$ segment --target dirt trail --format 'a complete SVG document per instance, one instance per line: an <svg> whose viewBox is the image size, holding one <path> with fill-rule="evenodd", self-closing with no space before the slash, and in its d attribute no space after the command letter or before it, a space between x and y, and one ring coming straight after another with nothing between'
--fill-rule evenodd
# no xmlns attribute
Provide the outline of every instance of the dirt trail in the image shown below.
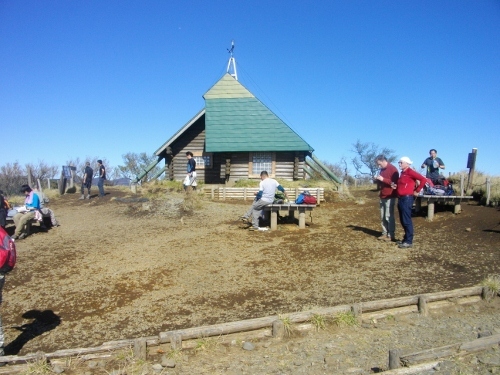
<svg viewBox="0 0 500 375"><path fill-rule="evenodd" d="M7 278L2 307L2 314L9 354L22 354L39 351L50 352L58 349L94 346L106 341L152 335L168 330L304 310L319 306L328 306L459 288L476 285L487 276L500 271L500 244L499 211L490 208L464 204L462 215L453 215L451 207L438 208L434 222L427 222L423 216L414 218L415 246L410 250L402 250L392 243L382 243L375 238L379 235L378 203L376 192L358 192L356 201L334 201L332 197L313 212L313 223L301 232L294 224L281 224L276 232L249 232L237 219L246 209L249 202L211 202L207 200L192 214L182 213L183 195L168 193L162 203L130 202L130 193L109 187L106 198L80 201L77 195L65 195L50 204L62 225L45 233L36 233L18 243L19 262L16 268Z"/></svg>

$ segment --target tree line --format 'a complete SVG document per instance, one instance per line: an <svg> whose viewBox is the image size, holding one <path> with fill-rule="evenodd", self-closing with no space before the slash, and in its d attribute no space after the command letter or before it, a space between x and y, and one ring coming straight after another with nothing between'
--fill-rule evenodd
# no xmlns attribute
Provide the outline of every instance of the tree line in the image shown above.
<svg viewBox="0 0 500 375"><path fill-rule="evenodd" d="M385 155L389 162L393 162L396 158L394 151L386 147L381 147L373 143L356 140L351 151L355 156L349 159L344 156L338 163L323 162L335 175L349 184L353 184L355 180L369 183L377 173L378 167L375 161L376 156L380 154ZM135 179L148 166L156 160L156 155L151 155L144 152L140 153L129 152L121 156L123 163L117 166L110 165L107 159L102 157L87 157L83 159L78 157L73 159L67 160L65 165L75 167L77 179L82 177L86 162L89 162L94 171L94 177L98 177L97 160L101 159L106 168L108 180L123 178ZM0 166L0 189L7 194L17 194L21 185L28 183L28 173L30 173L32 181L60 178L61 166L54 164L50 165L42 161L21 165L17 161ZM151 176L156 175L162 167L157 165L143 178L141 182L147 182ZM356 174L352 175L349 168L352 164Z"/></svg>
<svg viewBox="0 0 500 375"><path fill-rule="evenodd" d="M29 163L22 166L18 161L11 163L10 162L0 166L0 190L9 195L18 194L21 186L29 181L28 174L30 174L32 181L52 179L60 179L62 171L61 165L49 164L43 161L38 161L38 163ZM128 153L122 155L123 165L114 166L110 165L107 159L102 157L87 157L83 159L79 158L70 159L66 161L65 166L72 166L76 168L77 181L83 177L85 165L89 162L94 171L94 177L98 177L97 159L102 160L105 167L108 180L114 180L120 178L126 178L133 179L138 175L149 165L156 160L156 156L144 153ZM141 180L146 183L149 178L160 171L161 166L156 166Z"/></svg>

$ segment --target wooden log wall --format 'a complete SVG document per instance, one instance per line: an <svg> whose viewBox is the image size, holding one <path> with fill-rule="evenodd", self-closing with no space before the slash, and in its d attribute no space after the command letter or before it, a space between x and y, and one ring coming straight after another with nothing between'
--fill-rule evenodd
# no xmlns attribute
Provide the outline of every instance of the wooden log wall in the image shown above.
<svg viewBox="0 0 500 375"><path fill-rule="evenodd" d="M228 200L232 199L241 200L252 201L255 197L254 193L258 191L258 188L241 188L219 187L203 187L204 194L215 200ZM309 191L312 196L316 197L318 204L322 201L324 201L324 188L319 188L315 187L309 188L285 188L285 189L289 198L290 202L294 202L297 196L305 190Z"/></svg>
<svg viewBox="0 0 500 375"><path fill-rule="evenodd" d="M314 315L333 316L345 312L357 312L358 316L364 318L374 313L363 314L363 309L370 310L393 308L408 309L413 312L417 307L418 302L422 297L427 301L435 301L427 304L432 308L440 308L454 303L447 301L451 298L456 299L459 304L461 299L469 299L469 301L479 301L480 297L486 295L484 288L479 286L449 291L413 296L366 302L353 305L343 305L332 307L318 308L308 311L285 314L281 316L276 315L234 322L224 323L207 326L183 329L165 332L160 332L158 336L154 336L108 342L98 347L59 350L52 353L36 353L23 356L1 356L1 363L15 363L31 361L41 358L51 359L77 356L81 360L109 357L111 351L126 348L134 348L138 356L144 357L144 346L156 346L167 343L174 345L177 349L193 346L185 345L186 340L203 338L271 328L276 326L276 331L271 335L275 337L279 336L280 320L287 318L293 323L299 323L309 321ZM459 345L460 350L476 351L488 346L498 344L500 337L494 336ZM403 356L401 352L394 351L392 355L392 363L396 366L396 358L408 363L427 356L426 352ZM380 310L376 312L381 316L393 315L393 310ZM11 373L10 365L0 369L0 373ZM448 351L449 347L443 347L443 351ZM401 306L406 303L410 306Z"/></svg>

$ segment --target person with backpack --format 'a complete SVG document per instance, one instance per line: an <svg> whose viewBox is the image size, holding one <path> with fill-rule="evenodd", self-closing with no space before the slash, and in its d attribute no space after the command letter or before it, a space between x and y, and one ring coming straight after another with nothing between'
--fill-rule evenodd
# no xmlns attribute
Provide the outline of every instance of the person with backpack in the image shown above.
<svg viewBox="0 0 500 375"><path fill-rule="evenodd" d="M288 199L287 195L284 188L274 179L270 178L267 171L262 171L260 174L261 181L259 185L259 191L255 193L256 196L252 205L246 213L246 214L240 217L241 220L246 221L252 216L252 226L248 229L252 231L263 230L265 228L259 229L259 218L261 214L262 209L266 206L273 203L275 195L276 189L284 193L286 198Z"/></svg>
<svg viewBox="0 0 500 375"><path fill-rule="evenodd" d="M81 197L78 199L82 200L85 199L84 190L87 189L87 199L90 199L90 191L92 183L93 175L93 170L90 166L90 162L86 162L81 188Z"/></svg>
<svg viewBox="0 0 500 375"><path fill-rule="evenodd" d="M426 178L430 178L433 183L438 185L442 185L441 180L443 179L440 175L440 169L445 169L444 163L438 156L437 158L437 153L436 149L431 149L429 152L430 156L424 160L420 168L426 168Z"/></svg>
<svg viewBox="0 0 500 375"><path fill-rule="evenodd" d="M103 164L102 160L97 160L99 171L98 187L99 191L99 197L103 197L105 196L104 187L103 189L104 183L104 182L106 179L106 169Z"/></svg>
<svg viewBox="0 0 500 375"><path fill-rule="evenodd" d="M57 227L60 225L59 224L55 216L55 215L54 211L44 205L50 202L49 198L41 191L40 192L36 186L33 190L35 194L38 195L40 202L40 211L43 217L50 217L52 227Z"/></svg>
<svg viewBox="0 0 500 375"><path fill-rule="evenodd" d="M400 159L398 163L401 171L396 187L398 196L398 207L401 224L404 230L404 236L402 240L398 242L398 247L404 249L413 247L413 241L414 233L412 219L412 210L414 199L424 187L427 179L411 168L412 161L406 156ZM416 184L418 180L420 184Z"/></svg>
<svg viewBox="0 0 500 375"><path fill-rule="evenodd" d="M397 168L390 163L384 155L378 155L376 158L376 162L380 169L380 174L373 180L378 183L380 190L379 195L380 217L381 219L382 235L377 239L387 241L395 241L395 218L394 211L397 194L397 191L393 188L397 183L399 176Z"/></svg>
<svg viewBox="0 0 500 375"><path fill-rule="evenodd" d="M21 191L25 196L25 206L22 211L17 213L13 218L15 225L15 232L11 239L24 239L27 235L26 227L29 221L35 218L39 214L41 219L40 206L40 201L38 195L27 185L22 185Z"/></svg>

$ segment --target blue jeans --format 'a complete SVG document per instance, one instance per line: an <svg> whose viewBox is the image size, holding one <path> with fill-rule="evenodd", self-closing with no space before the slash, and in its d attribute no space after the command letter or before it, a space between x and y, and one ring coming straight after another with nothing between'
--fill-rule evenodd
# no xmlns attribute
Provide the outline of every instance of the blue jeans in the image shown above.
<svg viewBox="0 0 500 375"><path fill-rule="evenodd" d="M398 206L400 221L405 233L402 242L409 243L407 244L412 244L414 235L412 219L411 216L414 197L412 194L411 196L407 196L399 197L398 202Z"/></svg>
<svg viewBox="0 0 500 375"><path fill-rule="evenodd" d="M104 184L104 178L99 178L98 182L97 186L98 184L99 192L99 196L104 197L105 195L103 186Z"/></svg>

